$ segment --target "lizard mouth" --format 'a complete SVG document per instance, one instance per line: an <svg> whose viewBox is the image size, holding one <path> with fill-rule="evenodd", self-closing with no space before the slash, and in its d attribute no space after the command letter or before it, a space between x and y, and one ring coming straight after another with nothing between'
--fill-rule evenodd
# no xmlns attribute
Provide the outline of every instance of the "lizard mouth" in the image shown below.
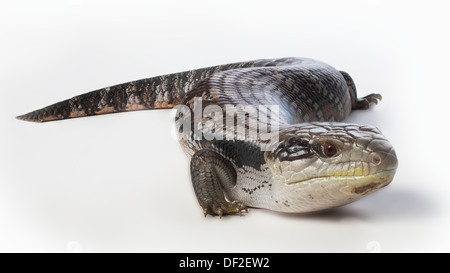
<svg viewBox="0 0 450 273"><path fill-rule="evenodd" d="M288 183L291 184L314 184L316 183L321 184L325 187L331 186L335 187L338 185L339 191L351 195L366 195L386 186L393 180L396 170L397 169L391 169L367 175L355 175L351 176L345 175L334 175L317 177L299 181Z"/></svg>
<svg viewBox="0 0 450 273"><path fill-rule="evenodd" d="M380 172L366 176L358 178L353 182L349 185L351 186L342 188L341 191L347 192L353 194L362 195L366 195L386 186L391 183L394 177L396 170L394 169Z"/></svg>

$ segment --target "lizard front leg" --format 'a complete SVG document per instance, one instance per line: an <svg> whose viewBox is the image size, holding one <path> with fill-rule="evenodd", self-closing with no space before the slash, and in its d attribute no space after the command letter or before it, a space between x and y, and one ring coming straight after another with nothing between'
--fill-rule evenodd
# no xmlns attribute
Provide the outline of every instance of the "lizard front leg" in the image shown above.
<svg viewBox="0 0 450 273"><path fill-rule="evenodd" d="M247 211L247 207L242 202L236 201L226 201L224 189L226 187L231 187L235 186L237 177L236 172L231 162L216 152L207 149L205 150L201 150L195 153L191 160L190 166L192 183L199 203L203 209L204 215L217 215L220 217L225 214L241 214L242 210Z"/></svg>

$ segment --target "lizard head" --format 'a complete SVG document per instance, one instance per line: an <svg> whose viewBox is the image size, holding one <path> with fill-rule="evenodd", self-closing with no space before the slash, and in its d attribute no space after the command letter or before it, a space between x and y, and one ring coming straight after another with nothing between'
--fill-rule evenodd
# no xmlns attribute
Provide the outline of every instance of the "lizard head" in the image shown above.
<svg viewBox="0 0 450 273"><path fill-rule="evenodd" d="M265 152L265 159L273 174L274 182L272 188L274 201L278 204L279 211L292 212L298 212L315 211L343 205L357 200L387 185L392 181L398 164L396 155L392 146L376 127L337 123L312 123L305 125L294 125L280 129L278 142L275 148L270 151Z"/></svg>

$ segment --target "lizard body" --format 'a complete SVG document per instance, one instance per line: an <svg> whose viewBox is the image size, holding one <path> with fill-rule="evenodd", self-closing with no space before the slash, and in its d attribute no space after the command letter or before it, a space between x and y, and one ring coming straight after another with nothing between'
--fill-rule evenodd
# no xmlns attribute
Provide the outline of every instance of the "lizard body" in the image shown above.
<svg viewBox="0 0 450 273"><path fill-rule="evenodd" d="M342 123L352 110L368 108L369 104L378 102L382 97L376 93L362 98L357 97L355 84L348 74L319 61L303 58L261 59L260 60L222 65L139 80L89 92L18 117L23 120L40 122L118 112L152 109L178 108L176 119L180 143L190 160L191 178L196 195L204 214L220 215L240 213L248 207L257 207L286 212L309 212L343 205L359 199L391 183L397 167L397 159L393 147L378 129L370 126Z"/></svg>

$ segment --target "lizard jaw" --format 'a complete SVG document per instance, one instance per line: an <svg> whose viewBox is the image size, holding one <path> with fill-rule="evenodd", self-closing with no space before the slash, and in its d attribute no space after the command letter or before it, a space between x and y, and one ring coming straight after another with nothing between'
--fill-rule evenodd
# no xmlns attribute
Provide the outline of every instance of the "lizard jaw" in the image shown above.
<svg viewBox="0 0 450 273"><path fill-rule="evenodd" d="M337 176L319 177L288 184L280 185L277 191L277 197L275 198L276 210L285 212L300 213L324 210L348 204L358 200L388 185L393 179L396 169L383 171L373 174L362 176Z"/></svg>

